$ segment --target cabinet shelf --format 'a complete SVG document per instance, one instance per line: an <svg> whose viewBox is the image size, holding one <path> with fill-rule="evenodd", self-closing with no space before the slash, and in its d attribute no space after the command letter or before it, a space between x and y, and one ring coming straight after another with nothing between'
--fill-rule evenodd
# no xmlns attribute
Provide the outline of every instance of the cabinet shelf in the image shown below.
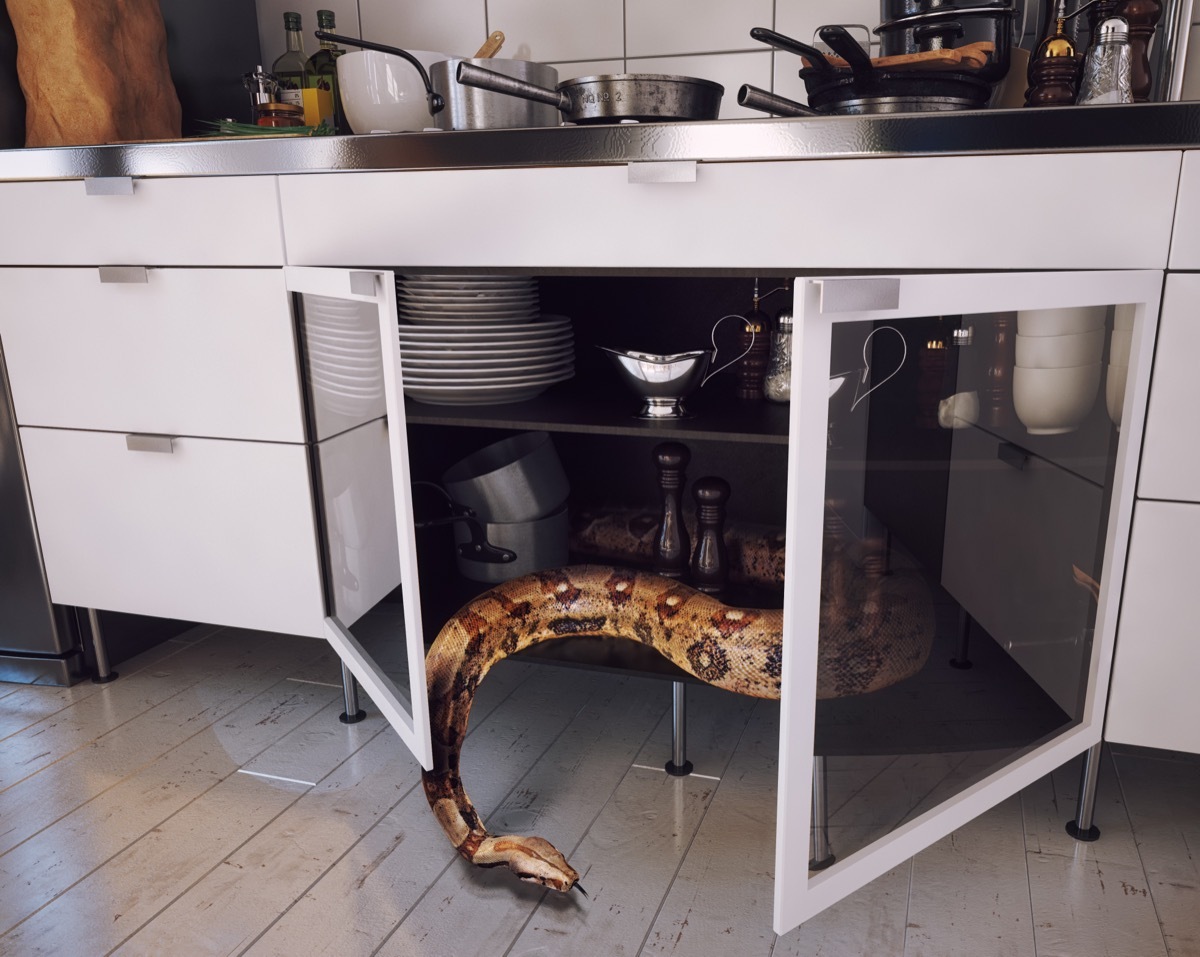
<svg viewBox="0 0 1200 957"><path fill-rule="evenodd" d="M610 388L600 392L578 378L555 386L536 398L514 404L443 406L417 402L408 397L404 405L408 424L537 430L625 436L659 436L682 440L714 440L783 446L787 444L789 405L735 399L726 392L698 393L687 401L690 418L645 421L634 416L639 402L632 394L615 395Z"/></svg>

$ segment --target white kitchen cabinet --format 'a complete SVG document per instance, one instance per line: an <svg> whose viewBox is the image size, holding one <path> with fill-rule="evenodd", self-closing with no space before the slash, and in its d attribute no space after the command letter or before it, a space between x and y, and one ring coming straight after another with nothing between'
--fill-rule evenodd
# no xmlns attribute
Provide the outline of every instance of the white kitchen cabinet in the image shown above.
<svg viewBox="0 0 1200 957"><path fill-rule="evenodd" d="M292 442L304 442L305 434L294 327L280 270L147 268L11 268L0 271L7 303L0 327L9 355L8 370L20 425Z"/></svg>
<svg viewBox="0 0 1200 957"><path fill-rule="evenodd" d="M280 177L279 185L289 264L441 267L466 265L531 269L572 268L756 269L992 269L1161 268L1167 254L1180 153L1149 152L815 160L760 163L720 162L517 169L323 173ZM1087 202L1072 205L1069 242L1056 230L1035 228L1051 211L1063 209L1065 181L1078 196L1105 195L1113 183L1123 184L1119 225L1111 204ZM355 212L312 229L311 210L322 205Z"/></svg>
<svg viewBox="0 0 1200 957"><path fill-rule="evenodd" d="M1168 268L1172 270L1200 270L1200 170L1200 151L1190 150L1183 154L1179 183L1172 241Z"/></svg>
<svg viewBox="0 0 1200 957"><path fill-rule="evenodd" d="M324 616L315 524L305 449L302 445L22 427L20 434L52 601L63 604L319 636Z"/></svg>
<svg viewBox="0 0 1200 957"><path fill-rule="evenodd" d="M21 227L6 229L0 240L0 263L12 265L100 265L115 264L204 266L213 265L282 265L284 255L274 177L264 176L232 176L226 177L131 178L127 177L6 183L4 187L6 220Z"/></svg>
<svg viewBox="0 0 1200 957"><path fill-rule="evenodd" d="M1200 723L1197 704L1196 677L1200 672L1200 633L1196 628L1191 599L1195 581L1195 544L1200 534L1200 504L1141 500L1136 504L1109 705L1104 737L1111 742L1200 753Z"/></svg>

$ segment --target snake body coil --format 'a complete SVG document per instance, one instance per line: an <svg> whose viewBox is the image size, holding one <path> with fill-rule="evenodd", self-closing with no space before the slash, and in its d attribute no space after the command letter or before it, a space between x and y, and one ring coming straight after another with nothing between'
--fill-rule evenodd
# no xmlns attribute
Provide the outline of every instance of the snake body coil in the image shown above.
<svg viewBox="0 0 1200 957"><path fill-rule="evenodd" d="M519 878L561 891L571 890L579 876L555 847L538 836L490 836L465 791L460 776L460 755L475 690L495 662L538 643L572 636L592 636L641 642L701 681L736 693L776 700L781 692L782 610L734 608L679 582L654 574L604 565L582 565L533 573L502 583L469 602L445 624L426 656L433 742L433 768L423 774L424 790L435 816L460 855L480 867L507 865ZM857 574L851 562L834 560L822 580L834 593L823 595L818 697L873 691L919 670L930 650L926 594L890 578Z"/></svg>

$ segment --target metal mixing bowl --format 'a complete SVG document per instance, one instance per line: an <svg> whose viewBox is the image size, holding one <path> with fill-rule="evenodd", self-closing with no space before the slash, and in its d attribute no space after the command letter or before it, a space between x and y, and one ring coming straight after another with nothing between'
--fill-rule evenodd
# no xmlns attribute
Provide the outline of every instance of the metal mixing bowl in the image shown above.
<svg viewBox="0 0 1200 957"><path fill-rule="evenodd" d="M633 391L643 399L643 406L638 414L640 418L679 418L688 416L682 401L701 385L710 362L712 354L707 349L669 355L660 355L630 350L621 350L600 346L612 359L622 378Z"/></svg>

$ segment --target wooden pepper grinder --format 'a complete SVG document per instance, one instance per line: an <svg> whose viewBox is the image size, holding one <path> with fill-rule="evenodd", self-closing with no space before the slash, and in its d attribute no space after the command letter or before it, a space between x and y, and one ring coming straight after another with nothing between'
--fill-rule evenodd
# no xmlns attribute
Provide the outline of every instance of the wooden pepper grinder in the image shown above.
<svg viewBox="0 0 1200 957"><path fill-rule="evenodd" d="M729 483L719 477L709 476L699 480L694 484L692 493L697 505L696 522L697 540L690 567L693 585L700 591L708 593L718 593L727 586L729 574L729 563L724 537L726 506L731 490Z"/></svg>
<svg viewBox="0 0 1200 957"><path fill-rule="evenodd" d="M1144 102L1149 100L1153 82L1148 52L1162 9L1162 4L1156 0L1123 0L1116 4L1115 14L1125 19L1129 26L1129 39L1131 50L1131 90L1134 102Z"/></svg>
<svg viewBox="0 0 1200 957"><path fill-rule="evenodd" d="M662 513L656 538L653 566L654 571L667 577L680 579L686 576L689 566L690 540L682 513L682 491L686 481L685 469L690 460L690 451L684 444L673 442L665 442L654 446L652 458L658 469L658 479L662 500Z"/></svg>
<svg viewBox="0 0 1200 957"><path fill-rule="evenodd" d="M1082 66L1083 57L1077 55L1074 45L1065 33L1065 24L1068 17L1066 10L1066 0L1056 0L1051 20L1052 24L1030 60L1028 71L1028 86L1025 97L1025 105L1031 107L1073 105L1076 97Z"/></svg>
<svg viewBox="0 0 1200 957"><path fill-rule="evenodd" d="M759 284L755 279L752 309L744 315L739 340L739 352L744 354L736 368L736 396L741 399L763 400L764 381L769 364L770 348L770 318L760 307Z"/></svg>
<svg viewBox="0 0 1200 957"><path fill-rule="evenodd" d="M1011 422L1013 412L1012 397L1012 370L1015 363L1015 339L1016 323L1014 314L1003 314L993 320L990 338L986 340L982 390L980 394L981 422L986 428L1006 428Z"/></svg>

